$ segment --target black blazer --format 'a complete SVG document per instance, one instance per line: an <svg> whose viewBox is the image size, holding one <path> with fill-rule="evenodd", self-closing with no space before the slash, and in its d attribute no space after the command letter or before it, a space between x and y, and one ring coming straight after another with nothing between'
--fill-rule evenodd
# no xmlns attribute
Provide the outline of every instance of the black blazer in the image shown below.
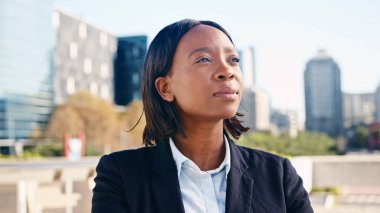
<svg viewBox="0 0 380 213"><path fill-rule="evenodd" d="M93 190L92 207L92 213L185 213L175 164L168 141L164 141L153 147L122 151L103 156L100 160L96 169L97 173L95 180L96 185ZM302 185L302 181L288 159L261 151L238 146L229 139L231 158L231 167L227 180L226 213L313 213L307 193Z"/></svg>

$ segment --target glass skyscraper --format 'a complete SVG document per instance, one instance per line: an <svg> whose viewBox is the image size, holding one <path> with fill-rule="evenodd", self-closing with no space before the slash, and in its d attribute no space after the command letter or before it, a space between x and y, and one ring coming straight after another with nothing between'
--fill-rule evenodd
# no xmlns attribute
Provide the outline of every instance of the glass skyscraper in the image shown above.
<svg viewBox="0 0 380 213"><path fill-rule="evenodd" d="M133 100L140 99L140 76L143 66L144 59L147 51L147 36L132 36L128 37L124 37L118 38L117 47L117 51L115 56L114 65L114 79L115 101L116 105L126 105Z"/></svg>
<svg viewBox="0 0 380 213"><path fill-rule="evenodd" d="M305 99L306 119L306 130L311 131L315 131L327 133L329 135L334 137L339 136L342 132L343 121L342 98L340 74L340 70L336 62L332 58L327 56L323 50L320 50L315 57L308 61L304 74Z"/></svg>
<svg viewBox="0 0 380 213"><path fill-rule="evenodd" d="M28 138L35 132L43 129L47 122L53 106L52 67L53 35L53 30L51 24L52 4L52 0L2 0L0 3L0 139L21 139Z"/></svg>

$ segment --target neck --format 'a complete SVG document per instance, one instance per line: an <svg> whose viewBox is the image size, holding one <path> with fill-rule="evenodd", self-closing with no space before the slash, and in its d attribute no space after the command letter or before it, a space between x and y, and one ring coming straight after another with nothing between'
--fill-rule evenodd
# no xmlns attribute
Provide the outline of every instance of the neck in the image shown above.
<svg viewBox="0 0 380 213"><path fill-rule="evenodd" d="M182 124L182 127L186 136L186 137L179 133L175 134L175 142L176 146L180 151L183 155L190 159L203 171L211 170L217 168L221 164L224 159L226 151L223 138L223 120L215 123L209 122L201 123L187 122L191 125Z"/></svg>

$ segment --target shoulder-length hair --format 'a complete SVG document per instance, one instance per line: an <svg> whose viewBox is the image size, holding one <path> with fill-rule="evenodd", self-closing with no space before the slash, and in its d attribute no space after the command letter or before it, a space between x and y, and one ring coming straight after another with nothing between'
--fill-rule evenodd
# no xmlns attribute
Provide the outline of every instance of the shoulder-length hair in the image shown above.
<svg viewBox="0 0 380 213"><path fill-rule="evenodd" d="M141 80L141 93L146 120L146 125L143 134L143 144L146 146L151 146L155 145L160 141L162 141L174 136L178 132L184 134L179 118L179 113L174 103L165 101L159 94L155 86L155 82L158 77L166 76L170 71L177 46L180 40L189 30L198 25L206 25L214 27L223 32L228 38L234 44L228 32L217 23L210 21L200 21L188 19L184 19L167 26L159 32L150 44L144 63ZM230 135L237 139L239 138L242 133L247 131L249 128L244 127L236 117L243 115L237 112L236 115L228 119L224 119L224 131L228 131Z"/></svg>

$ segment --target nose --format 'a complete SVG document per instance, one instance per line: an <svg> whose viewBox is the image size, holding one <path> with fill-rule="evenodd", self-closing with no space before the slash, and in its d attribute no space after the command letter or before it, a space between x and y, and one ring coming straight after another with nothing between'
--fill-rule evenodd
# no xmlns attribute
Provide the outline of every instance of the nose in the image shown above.
<svg viewBox="0 0 380 213"><path fill-rule="evenodd" d="M215 73L215 77L216 79L222 81L227 80L231 80L236 77L235 76L235 75L232 68L225 62L221 62L217 69Z"/></svg>

